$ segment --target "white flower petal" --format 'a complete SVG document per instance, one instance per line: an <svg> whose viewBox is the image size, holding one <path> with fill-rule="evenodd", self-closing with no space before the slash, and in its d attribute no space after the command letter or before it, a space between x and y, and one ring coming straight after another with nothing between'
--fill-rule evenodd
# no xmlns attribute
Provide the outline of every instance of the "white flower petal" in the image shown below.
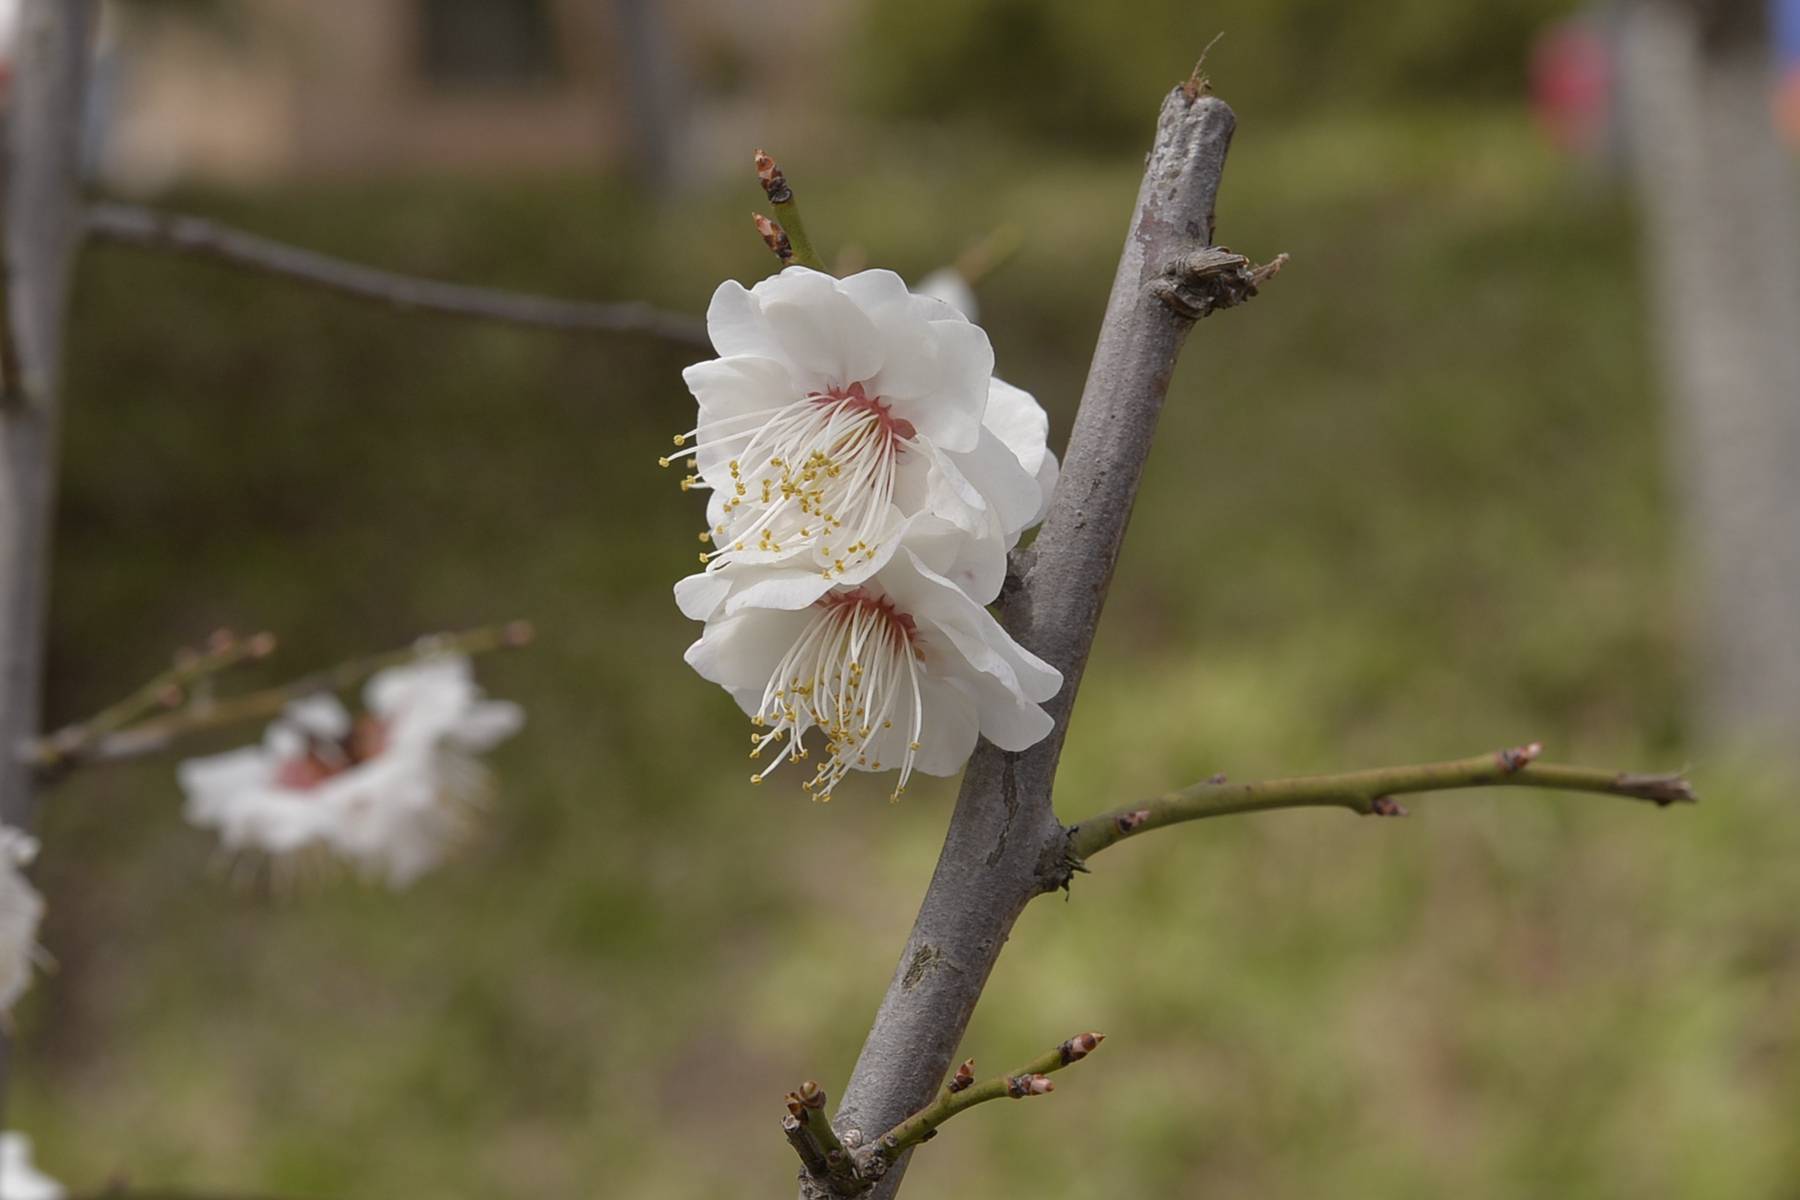
<svg viewBox="0 0 1800 1200"><path fill-rule="evenodd" d="M884 395L893 405L895 414L909 420L921 435L948 451L972 450L979 434L995 357L985 331L960 319L929 322L937 342L937 375L929 395Z"/></svg>
<svg viewBox="0 0 1800 1200"><path fill-rule="evenodd" d="M815 276L821 283L792 298L773 298L763 301L763 319L796 370L799 382L812 384L807 390L822 390L869 379L882 367L883 343L872 321L853 301L830 285L829 277Z"/></svg>
<svg viewBox="0 0 1800 1200"><path fill-rule="evenodd" d="M996 377L989 381L988 403L983 418L984 426L998 436L1028 473L1036 474L1047 451L1049 422L1047 413L1031 394Z"/></svg>
<svg viewBox="0 0 1800 1200"><path fill-rule="evenodd" d="M1020 533L1030 524L1042 506L1043 497L1038 482L1002 440L989 429L984 427L974 451L949 456L968 484L986 501L998 522L1008 546L1016 542Z"/></svg>
<svg viewBox="0 0 1800 1200"><path fill-rule="evenodd" d="M720 284L710 301L706 317L709 335L719 355L727 357L737 355L767 355L776 352L778 348L763 319L759 300L751 291L735 281L727 280Z"/></svg>
<svg viewBox="0 0 1800 1200"><path fill-rule="evenodd" d="M524 710L514 702L486 700L475 705L451 727L451 737L462 748L472 751L487 751L518 732L524 726Z"/></svg>
<svg viewBox="0 0 1800 1200"><path fill-rule="evenodd" d="M760 694L785 651L809 620L804 612L764 609L748 609L708 624L703 634L688 649L683 659L705 679L735 692L754 690Z"/></svg>
<svg viewBox="0 0 1800 1200"><path fill-rule="evenodd" d="M737 355L694 363L683 370L683 380L699 406L702 424L752 415L790 403L801 394L787 365L780 360L758 355Z"/></svg>
<svg viewBox="0 0 1800 1200"><path fill-rule="evenodd" d="M685 577L675 585L674 594L679 609L688 619L703 621L712 617L723 603L731 588L731 579L721 571L699 573Z"/></svg>

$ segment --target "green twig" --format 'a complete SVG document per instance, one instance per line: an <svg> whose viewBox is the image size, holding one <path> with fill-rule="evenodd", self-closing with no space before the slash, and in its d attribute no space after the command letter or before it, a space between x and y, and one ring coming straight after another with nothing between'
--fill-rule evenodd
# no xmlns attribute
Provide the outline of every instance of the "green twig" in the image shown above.
<svg viewBox="0 0 1800 1200"><path fill-rule="evenodd" d="M783 258L785 266L788 262L822 271L826 270L823 260L816 251L805 228L794 192L779 167L769 155L758 149L754 160L760 184L774 208L776 229L784 231L791 253Z"/></svg>
<svg viewBox="0 0 1800 1200"><path fill-rule="evenodd" d="M219 700L208 699L171 713L130 724L143 713L142 697L156 697L169 683L168 677L184 669L181 663L114 708L26 748L28 760L42 767L62 769L88 762L127 760L162 751L177 739L249 721L273 718L292 702L313 694L345 690L385 669L437 654L471 655L527 645L534 635L529 622L515 622L423 637L406 647L352 660L280 685ZM64 743L51 747L57 737Z"/></svg>
<svg viewBox="0 0 1800 1200"><path fill-rule="evenodd" d="M872 1174L878 1175L906 1150L930 1138L945 1121L970 1107L1001 1098L1019 1099L1050 1092L1055 1086L1046 1076L1086 1057L1105 1039L1103 1034L1090 1032L1076 1036L1019 1069L978 1083L973 1081L973 1059L966 1061L933 1102L910 1116L876 1140L867 1153L866 1164L875 1168Z"/></svg>
<svg viewBox="0 0 1800 1200"><path fill-rule="evenodd" d="M1199 819L1288 808L1339 807L1364 815L1406 815L1393 799L1395 795L1477 787L1514 786L1609 795L1655 803L1658 807L1698 800L1692 785L1680 774L1640 774L1536 762L1542 746L1535 744L1459 760L1233 785L1220 776L1136 805L1122 807L1076 824L1068 829L1069 862L1078 869L1088 857L1122 840L1153 829Z"/></svg>

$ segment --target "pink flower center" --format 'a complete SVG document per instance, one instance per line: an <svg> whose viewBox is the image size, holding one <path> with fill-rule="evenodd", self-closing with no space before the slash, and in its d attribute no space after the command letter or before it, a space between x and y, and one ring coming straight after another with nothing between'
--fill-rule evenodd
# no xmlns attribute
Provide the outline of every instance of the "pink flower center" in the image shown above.
<svg viewBox="0 0 1800 1200"><path fill-rule="evenodd" d="M341 738L329 738L308 734L307 745L301 752L282 761L275 770L275 782L278 787L290 790L306 791L316 789L330 779L378 756L386 749L389 739L390 723L366 714L357 719L349 733Z"/></svg>
<svg viewBox="0 0 1800 1200"><path fill-rule="evenodd" d="M859 587L845 591L833 592L815 603L829 611L848 605L855 605L884 619L892 634L901 639L917 653L918 630L915 619L909 614L898 610L891 597L874 595L865 588Z"/></svg>
<svg viewBox="0 0 1800 1200"><path fill-rule="evenodd" d="M869 397L862 382L854 382L846 387L834 387L825 392L810 394L808 398L822 405L836 404L846 408L866 411L875 416L883 430L895 441L910 441L917 436L916 428L910 421L892 416L891 405L879 397Z"/></svg>

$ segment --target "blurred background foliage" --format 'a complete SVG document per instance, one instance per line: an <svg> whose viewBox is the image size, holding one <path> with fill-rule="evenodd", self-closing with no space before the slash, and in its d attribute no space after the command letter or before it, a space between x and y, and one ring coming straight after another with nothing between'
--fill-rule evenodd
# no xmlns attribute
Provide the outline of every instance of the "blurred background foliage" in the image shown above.
<svg viewBox="0 0 1800 1200"><path fill-rule="evenodd" d="M1370 7L1315 0L1221 0L1199 6L1186 0L1145 0L1128 8L1070 0L873 0L858 37L854 92L877 113L942 120L948 96L964 114L1016 135L1103 150L1142 135L1145 114L1157 105L1169 79L1184 78L1208 40L1223 30L1214 70L1230 80L1231 100L1244 111L1270 117L1317 114L1325 107L1502 101L1522 94L1529 48L1548 20L1571 11L1569 0L1524 0L1471 7L1407 0Z"/></svg>
<svg viewBox="0 0 1800 1200"><path fill-rule="evenodd" d="M461 859L400 896L327 877L288 893L234 883L207 835L184 826L168 762L92 771L60 787L45 812L46 942L61 966L25 1003L9 1126L32 1132L45 1167L83 1191L117 1178L221 1192L327 1198L788 1195L793 1159L776 1130L782 1092L809 1075L840 1091L931 870L953 786L846 787L829 807L806 803L795 780L748 787L742 716L679 661L692 635L668 589L692 565L701 510L653 460L688 420L679 349L631 339L574 339L385 311L208 265L94 248L75 290L53 629L52 720L88 713L217 625L277 630L283 651L245 683L404 642L419 631L531 616L539 645L480 665L490 689L527 705L529 728L495 756L502 783L483 834ZM876 0L845 29L838 106L812 141L761 133L803 193L815 237L917 278L1003 222L1023 231L1024 250L979 290L1001 373L1039 395L1065 439L1159 96L1222 26L1209 68L1241 120L1218 211L1222 241L1295 260L1263 297L1198 328L1172 392L1065 755L1057 808L1069 819L1223 769L1240 778L1455 755L1541 737L1560 759L1654 769L1688 761L1682 585L1628 209L1619 195L1542 142L1519 97L1525 39L1553 4L1387 6L1379 19L1312 2L1147 6L1129 22L1102 5ZM1784 1197L1800 1174L1800 881L1791 790L1764 769L1708 757L1693 764L1707 804L1667 814L1603 799L1501 794L1422 800L1406 823L1306 812L1207 824L1124 848L1021 920L964 1047L994 1071L1086 1027L1112 1036L1048 1101L970 1113L918 1155L908 1187L926 1195ZM756 279L771 266L749 229L748 142L729 181L661 199L612 171L307 179L254 189L184 187L162 201L375 265L570 296L635 297L698 313L719 278Z"/></svg>

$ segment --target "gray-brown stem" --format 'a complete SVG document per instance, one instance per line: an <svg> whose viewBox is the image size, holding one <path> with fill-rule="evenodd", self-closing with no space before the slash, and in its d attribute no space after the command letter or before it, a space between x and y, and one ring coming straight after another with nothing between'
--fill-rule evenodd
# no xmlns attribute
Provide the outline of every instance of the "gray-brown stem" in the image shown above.
<svg viewBox="0 0 1800 1200"><path fill-rule="evenodd" d="M19 17L6 144L8 169L4 185L4 258L7 325L17 386L0 397L0 751L0 821L25 829L33 825L36 803L33 772L15 751L39 734L50 541L55 490L62 331L71 264L79 237L78 152L87 47L94 7L91 0L27 0ZM5 1083L5 1055L0 1053L0 1097Z"/></svg>
<svg viewBox="0 0 1800 1200"><path fill-rule="evenodd" d="M91 237L130 246L205 258L394 307L576 334L642 334L701 348L710 347L704 323L692 316L660 310L642 302L584 302L440 281L391 272L296 247L202 218L115 203L96 203L85 214L85 230Z"/></svg>
<svg viewBox="0 0 1800 1200"><path fill-rule="evenodd" d="M1023 579L1002 598L1002 621L1021 642L1063 672L1064 686L1047 708L1057 722L1053 734L1023 753L1007 754L983 742L970 760L936 871L836 1116L837 1129L875 1137L927 1103L943 1079L997 956L1024 904L1061 878L1065 835L1051 807L1051 789L1069 718L1177 355L1193 322L1157 294L1166 270L1211 242L1214 201L1235 119L1224 102L1177 87L1165 101L1068 449L1063 475ZM868 1194L886 1198L897 1191L907 1163L903 1155Z"/></svg>

